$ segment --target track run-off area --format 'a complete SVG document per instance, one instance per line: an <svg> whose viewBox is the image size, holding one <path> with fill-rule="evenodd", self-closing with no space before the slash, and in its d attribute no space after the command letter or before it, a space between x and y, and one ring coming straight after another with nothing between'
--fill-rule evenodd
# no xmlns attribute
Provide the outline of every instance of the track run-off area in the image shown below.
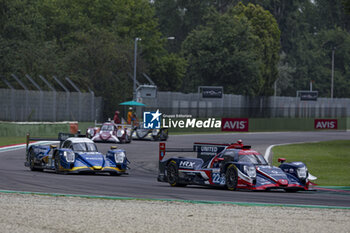
<svg viewBox="0 0 350 233"><path fill-rule="evenodd" d="M117 146L126 150L127 156L131 163L130 165L129 175L116 176L102 175L67 175L57 174L51 171L35 172L24 166L25 156L25 148L20 146L11 150L0 149L0 190L24 192L33 192L59 194L90 195L97 196L120 197L147 199L154 199L225 202L236 203L254 203L263 204L343 207L350 207L350 191L338 191L330 189L318 189L317 191L290 193L282 191L266 191L262 192L246 191L230 191L218 188L198 186L172 187L167 183L157 182L158 154L159 142L149 141L133 141L129 144L121 144ZM194 142L231 143L239 139L264 155L267 148L273 145L293 143L312 142L334 140L350 140L350 132L344 131L317 131L315 132L278 132L256 133L208 134L178 135L170 135L165 145L170 148L191 148ZM112 144L97 144L98 150L105 154ZM165 156L196 156L193 154L183 154L169 153Z"/></svg>

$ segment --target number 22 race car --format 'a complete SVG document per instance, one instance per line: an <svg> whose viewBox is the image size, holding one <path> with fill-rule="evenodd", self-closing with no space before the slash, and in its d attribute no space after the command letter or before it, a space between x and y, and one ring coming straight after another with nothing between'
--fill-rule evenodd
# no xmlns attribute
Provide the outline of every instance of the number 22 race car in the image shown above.
<svg viewBox="0 0 350 233"><path fill-rule="evenodd" d="M285 163L285 159L278 159L282 164L278 167L270 166L262 155L256 151L251 149L251 146L244 145L240 139L237 143L231 144L195 143L193 148L165 148L165 143L160 143L159 148L159 166L158 181L163 182L167 182L172 186L200 185L223 186L230 190L244 189L249 190L259 190L282 189L288 192L294 192L302 190L307 191L312 189L313 184L310 180L318 179L309 173L305 164L301 162L295 162ZM173 157L168 159L164 159L166 152L197 152L197 158Z"/></svg>
<svg viewBox="0 0 350 233"><path fill-rule="evenodd" d="M98 151L94 142L86 137L76 137L72 134L59 133L60 148L57 148L57 145L33 145L29 146L29 141L47 140L52 142L52 139L31 138L27 134L26 160L25 165L33 171L53 170L57 173L108 173L111 175L117 175L126 174L129 162L123 149L118 149L114 146L104 155Z"/></svg>

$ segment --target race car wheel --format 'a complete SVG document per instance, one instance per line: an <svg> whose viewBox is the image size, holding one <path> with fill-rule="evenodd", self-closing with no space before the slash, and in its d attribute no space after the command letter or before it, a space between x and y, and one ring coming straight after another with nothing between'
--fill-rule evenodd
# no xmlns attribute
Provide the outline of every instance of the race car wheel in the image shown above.
<svg viewBox="0 0 350 233"><path fill-rule="evenodd" d="M237 189L237 174L235 166L232 164L228 166L226 172L226 183L227 189L232 191Z"/></svg>
<svg viewBox="0 0 350 233"><path fill-rule="evenodd" d="M126 133L125 139L125 143L130 143L131 141L131 137L129 137Z"/></svg>
<svg viewBox="0 0 350 233"><path fill-rule="evenodd" d="M125 144L127 141L127 135L126 135L123 137L118 138L120 142L120 143Z"/></svg>
<svg viewBox="0 0 350 233"><path fill-rule="evenodd" d="M29 166L31 171L43 171L43 169L37 168L35 166L35 155L33 150L30 150L29 153L29 157L30 155L29 160Z"/></svg>
<svg viewBox="0 0 350 233"><path fill-rule="evenodd" d="M164 129L161 134L160 139L162 141L166 141L168 137L168 133L166 129L166 132Z"/></svg>
<svg viewBox="0 0 350 233"><path fill-rule="evenodd" d="M171 160L168 165L167 168L167 178L170 185L174 187L183 187L187 185L185 184L181 184L179 183L178 170L176 162L173 160Z"/></svg>
<svg viewBox="0 0 350 233"><path fill-rule="evenodd" d="M54 163L55 169L55 171L58 175L60 172L59 168L60 166L59 157L57 154L55 157Z"/></svg>

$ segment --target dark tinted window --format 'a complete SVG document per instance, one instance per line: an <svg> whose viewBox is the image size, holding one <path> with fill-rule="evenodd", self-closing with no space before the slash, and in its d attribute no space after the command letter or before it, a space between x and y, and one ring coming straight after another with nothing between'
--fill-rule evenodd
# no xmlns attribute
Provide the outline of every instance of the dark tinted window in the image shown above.
<svg viewBox="0 0 350 233"><path fill-rule="evenodd" d="M243 162L252 163L256 165L267 165L267 163L263 156L259 154L255 155L257 154L246 154L244 155L239 155L238 163L239 162Z"/></svg>
<svg viewBox="0 0 350 233"><path fill-rule="evenodd" d="M63 143L62 148L69 148L71 144L71 141L67 140Z"/></svg>
<svg viewBox="0 0 350 233"><path fill-rule="evenodd" d="M233 150L226 150L224 153L225 156L232 156L232 158L235 154L235 151Z"/></svg>
<svg viewBox="0 0 350 233"><path fill-rule="evenodd" d="M83 143L75 143L72 145L72 149L73 151L88 152L97 152L97 148L95 144L93 143L85 143L81 142Z"/></svg>
<svg viewBox="0 0 350 233"><path fill-rule="evenodd" d="M101 127L101 131L113 131L114 130L113 125L104 125Z"/></svg>

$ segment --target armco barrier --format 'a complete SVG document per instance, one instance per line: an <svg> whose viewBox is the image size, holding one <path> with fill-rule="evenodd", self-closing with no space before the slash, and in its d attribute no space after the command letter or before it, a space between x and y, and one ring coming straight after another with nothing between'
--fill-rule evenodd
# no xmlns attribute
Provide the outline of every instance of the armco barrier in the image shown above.
<svg viewBox="0 0 350 233"><path fill-rule="evenodd" d="M16 137L25 136L27 132L34 136L42 136L57 137L59 132L70 132L72 128L75 129L78 122L0 122L0 137ZM73 127L70 126L73 125Z"/></svg>

